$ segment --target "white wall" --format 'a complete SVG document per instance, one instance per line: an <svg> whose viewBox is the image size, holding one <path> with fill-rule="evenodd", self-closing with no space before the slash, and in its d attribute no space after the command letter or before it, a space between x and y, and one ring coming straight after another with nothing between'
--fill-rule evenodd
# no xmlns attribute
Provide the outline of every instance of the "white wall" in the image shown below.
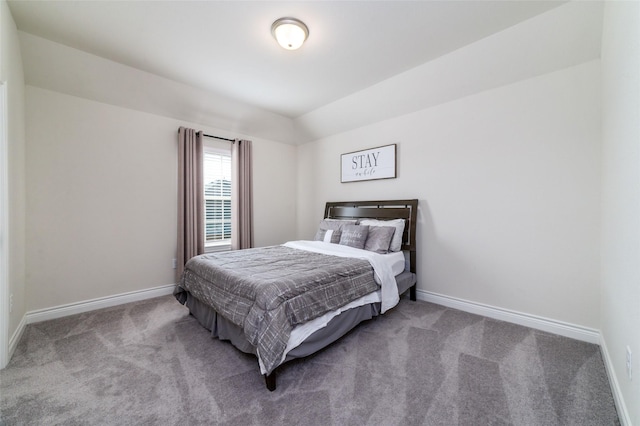
<svg viewBox="0 0 640 426"><path fill-rule="evenodd" d="M220 130L28 86L26 90L27 144L27 307L29 311L175 283L172 259L176 257L177 177L177 128L184 125L225 137L243 137L254 141L256 245L266 245L284 242L294 236L295 210L291 194L295 192L295 147L245 135L231 135Z"/></svg>
<svg viewBox="0 0 640 426"><path fill-rule="evenodd" d="M21 55L17 30L6 1L2 0L0 4L0 27L1 53L0 80L5 81L7 86L8 127L7 131L8 139L8 195L9 199L8 214L9 227L8 231L9 239L9 294L13 294L13 309L9 316L8 338L13 337L26 311L25 290L25 147L24 79Z"/></svg>
<svg viewBox="0 0 640 426"><path fill-rule="evenodd" d="M614 386L619 386L628 410L628 424L640 424L640 282L640 17L640 4L636 2L606 2L605 8L602 45L603 139L602 255L601 326L603 343L610 355ZM631 348L633 355L633 380L628 379L626 371L626 346Z"/></svg>
<svg viewBox="0 0 640 426"><path fill-rule="evenodd" d="M600 156L599 61L591 62L499 88L309 143L299 147L298 238L312 236L327 201L414 198L420 199L418 226L418 289L593 328L599 327ZM340 184L339 154L391 143L398 143L398 179Z"/></svg>

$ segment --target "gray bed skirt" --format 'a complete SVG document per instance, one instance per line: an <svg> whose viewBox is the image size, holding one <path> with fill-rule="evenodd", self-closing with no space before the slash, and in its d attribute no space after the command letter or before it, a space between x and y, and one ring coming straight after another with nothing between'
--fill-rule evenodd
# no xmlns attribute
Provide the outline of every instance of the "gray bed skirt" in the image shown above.
<svg viewBox="0 0 640 426"><path fill-rule="evenodd" d="M345 311L330 320L327 326L316 331L297 347L291 350L287 355L285 361L308 356L333 343L363 321L371 319L380 314L380 303L373 303ZM202 326L211 331L212 336L221 340L228 340L237 348L245 353L256 354L255 347L247 341L241 328L220 315L211 307L205 304L187 292L187 298L185 305L189 308L190 312ZM395 277L400 295L405 292L416 283L416 275L406 271Z"/></svg>

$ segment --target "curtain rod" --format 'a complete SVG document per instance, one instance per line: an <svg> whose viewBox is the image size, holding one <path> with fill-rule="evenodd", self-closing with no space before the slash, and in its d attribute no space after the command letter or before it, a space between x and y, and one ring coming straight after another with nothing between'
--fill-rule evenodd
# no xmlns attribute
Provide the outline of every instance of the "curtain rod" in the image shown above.
<svg viewBox="0 0 640 426"><path fill-rule="evenodd" d="M203 132L203 136L207 137L212 138L229 141L229 142L234 143L235 141L234 139L224 138L225 137L220 137L212 135L204 134Z"/></svg>
<svg viewBox="0 0 640 426"><path fill-rule="evenodd" d="M234 143L235 143L235 140L233 139L226 138L202 133L203 136L206 137L212 138L229 141L229 142Z"/></svg>

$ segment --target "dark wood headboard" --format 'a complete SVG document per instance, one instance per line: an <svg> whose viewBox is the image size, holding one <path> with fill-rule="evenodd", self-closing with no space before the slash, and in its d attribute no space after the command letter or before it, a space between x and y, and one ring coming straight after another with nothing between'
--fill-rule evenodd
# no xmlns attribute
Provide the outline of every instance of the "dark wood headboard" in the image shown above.
<svg viewBox="0 0 640 426"><path fill-rule="evenodd" d="M418 201L416 198L411 200L360 201L336 202L327 202L326 204L324 217L338 219L355 219L370 218L382 220L388 220L400 218L405 219L405 227L402 242L402 251L409 251L409 261L410 271L416 273L416 225Z"/></svg>

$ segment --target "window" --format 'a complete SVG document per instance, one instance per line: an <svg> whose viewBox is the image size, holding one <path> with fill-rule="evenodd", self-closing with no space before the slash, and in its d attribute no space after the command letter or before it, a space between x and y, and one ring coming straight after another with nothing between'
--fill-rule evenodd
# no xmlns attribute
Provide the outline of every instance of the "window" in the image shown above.
<svg viewBox="0 0 640 426"><path fill-rule="evenodd" d="M211 251L229 249L231 244L231 155L230 150L208 147L204 147L204 161L203 174L204 178L205 222L205 251Z"/></svg>

